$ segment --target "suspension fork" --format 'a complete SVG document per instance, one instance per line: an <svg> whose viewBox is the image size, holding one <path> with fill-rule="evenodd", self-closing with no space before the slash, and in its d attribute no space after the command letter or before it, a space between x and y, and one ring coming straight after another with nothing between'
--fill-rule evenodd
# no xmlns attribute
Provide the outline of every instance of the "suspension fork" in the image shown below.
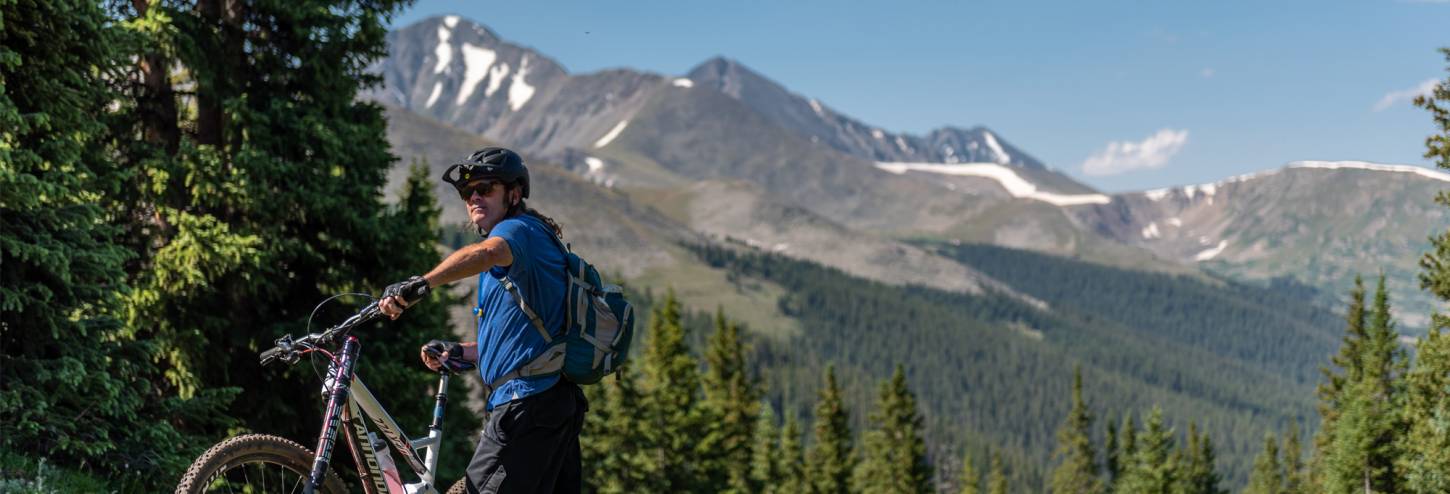
<svg viewBox="0 0 1450 494"><path fill-rule="evenodd" d="M317 444L314 461L308 484L304 489L304 494L312 494L322 486L343 414L343 409L349 400L350 386L353 378L355 361L360 349L360 344L356 337L348 336L345 341L341 353L340 359L329 365L329 374L334 379L324 417L324 425Z"/></svg>

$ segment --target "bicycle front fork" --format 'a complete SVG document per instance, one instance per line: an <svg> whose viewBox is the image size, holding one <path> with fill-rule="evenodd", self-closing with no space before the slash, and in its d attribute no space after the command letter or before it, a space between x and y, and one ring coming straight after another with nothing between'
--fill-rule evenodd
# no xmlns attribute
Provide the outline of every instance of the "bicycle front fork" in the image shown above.
<svg viewBox="0 0 1450 494"><path fill-rule="evenodd" d="M331 363L328 375L333 377L324 419L324 425L315 450L315 459L309 479L309 485L303 490L304 494L312 494L322 486L335 443L341 420L343 408L348 401L356 357L359 351L358 339L349 335L344 343L339 361Z"/></svg>

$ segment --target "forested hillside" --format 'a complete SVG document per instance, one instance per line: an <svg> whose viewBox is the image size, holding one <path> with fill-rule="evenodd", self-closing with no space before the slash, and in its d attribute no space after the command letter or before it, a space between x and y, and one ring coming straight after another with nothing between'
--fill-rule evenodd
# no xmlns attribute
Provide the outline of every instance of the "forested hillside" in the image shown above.
<svg viewBox="0 0 1450 494"><path fill-rule="evenodd" d="M1070 279L1101 269L1112 275L1091 290L1126 290L1136 310L1153 310L1157 317L1127 317L1122 306L1048 302L1046 310L1001 294L973 296L912 286L898 287L855 279L833 269L772 255L699 245L695 250L704 261L742 277L769 280L788 289L779 309L802 322L803 336L783 343L760 342L760 364L772 391L787 409L803 409L826 365L835 363L851 409L862 410L870 403L869 384L902 363L909 383L920 393L925 420L936 444L994 444L1042 466L1054 444L1053 430L1067 410L1072 367L1080 364L1091 389L1086 398L1099 416L1119 416L1161 404L1170 420L1195 419L1220 446L1225 471L1231 481L1243 482L1263 432L1313 416L1312 380L1291 377L1313 375L1328 356L1340 325L1333 315L1293 299L1233 285L1216 287L1197 280L1087 266L1075 262L1028 264L1047 278ZM1282 318L1281 313L1299 314L1323 327ZM1296 353L1317 354L1280 363L1274 359ZM1253 329L1225 333L1216 329L1231 324ZM1214 344L1242 349L1237 353L1209 350ZM1298 333L1313 337L1281 339L1280 335ZM1193 329L1201 325L1205 334L1193 337ZM1223 314L1197 321L1206 314Z"/></svg>

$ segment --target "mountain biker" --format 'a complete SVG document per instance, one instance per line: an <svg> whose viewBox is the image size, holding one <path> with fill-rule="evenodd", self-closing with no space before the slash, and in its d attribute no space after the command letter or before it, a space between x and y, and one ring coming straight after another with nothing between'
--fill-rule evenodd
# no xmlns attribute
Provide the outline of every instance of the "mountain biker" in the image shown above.
<svg viewBox="0 0 1450 494"><path fill-rule="evenodd" d="M464 370L476 365L487 389L495 386L486 398L487 420L467 472L467 492L580 492L581 474L579 434L588 405L579 386L555 374L499 381L547 349L546 342L504 283L510 280L538 318L557 335L564 323L564 304L567 282L564 252L551 236L562 233L556 222L524 204L530 193L529 172L517 152L497 147L485 147L449 168L442 179L456 187L484 241L458 249L426 274L388 286L379 305L383 313L394 320L426 290L479 274L477 343L431 341L421 352L424 364L431 369Z"/></svg>

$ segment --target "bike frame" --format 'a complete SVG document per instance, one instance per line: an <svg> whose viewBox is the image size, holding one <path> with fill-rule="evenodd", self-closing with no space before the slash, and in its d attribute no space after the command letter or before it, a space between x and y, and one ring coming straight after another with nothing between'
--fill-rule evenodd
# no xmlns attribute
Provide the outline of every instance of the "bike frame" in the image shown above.
<svg viewBox="0 0 1450 494"><path fill-rule="evenodd" d="M348 433L343 436L357 464L364 491L371 494L438 494L434 485L438 454L443 436L443 417L447 402L446 391L450 376L448 372L440 372L433 417L427 437L410 440L355 373L355 366L361 345L356 337L348 336L339 355L330 362L328 376L335 376L327 392L328 400L309 483L304 493L311 494L321 486L334 448L338 430L346 422ZM399 453L421 482L401 486L387 482L384 465L392 462L392 454L380 458L378 449L373 446L364 417L368 417L391 447L391 453ZM419 450L426 450L426 456L419 456Z"/></svg>

